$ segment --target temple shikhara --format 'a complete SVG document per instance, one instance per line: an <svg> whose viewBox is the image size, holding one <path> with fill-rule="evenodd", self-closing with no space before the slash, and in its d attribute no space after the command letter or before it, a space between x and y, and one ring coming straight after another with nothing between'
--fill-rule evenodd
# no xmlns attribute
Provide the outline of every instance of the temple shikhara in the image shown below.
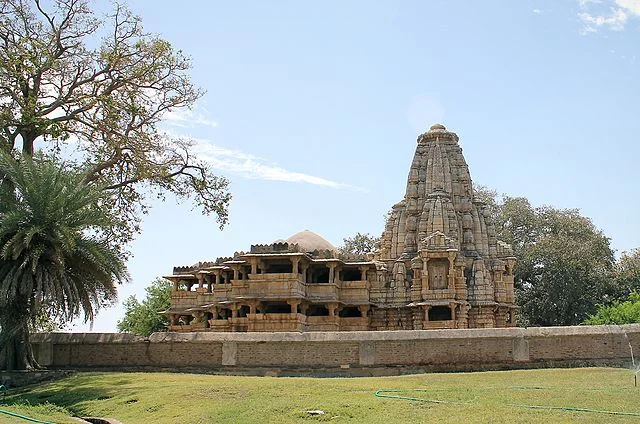
<svg viewBox="0 0 640 424"><path fill-rule="evenodd" d="M252 245L248 252L237 252L231 257L184 267L175 267L172 275L166 277L174 282L171 307L165 313L170 319L169 331L333 331L400 330L452 328L505 327L515 326L517 307L515 303L513 270L516 263L510 246L496 239L495 229L484 204L474 199L471 178L457 135L438 123L418 137L416 151L409 171L405 198L393 206L377 250L365 255L341 255L333 245L313 232L303 231L289 238L264 245Z"/></svg>

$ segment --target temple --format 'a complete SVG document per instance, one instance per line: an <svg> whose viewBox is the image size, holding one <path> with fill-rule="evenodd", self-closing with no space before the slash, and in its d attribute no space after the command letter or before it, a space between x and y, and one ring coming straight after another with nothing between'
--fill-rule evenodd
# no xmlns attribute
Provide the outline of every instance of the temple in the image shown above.
<svg viewBox="0 0 640 424"><path fill-rule="evenodd" d="M175 267L172 275L165 276L174 283L171 307L164 312L170 319L169 331L350 331L506 327L515 326L518 307L515 303L513 270L516 263L510 246L497 240L494 226L483 203L474 199L471 177L456 134L437 124L418 137L416 151L409 172L404 199L393 206L376 251L363 255L341 255L333 245L313 232L303 231L285 240L278 240L268 245L252 245L249 252L237 252L231 257L184 267Z"/></svg>

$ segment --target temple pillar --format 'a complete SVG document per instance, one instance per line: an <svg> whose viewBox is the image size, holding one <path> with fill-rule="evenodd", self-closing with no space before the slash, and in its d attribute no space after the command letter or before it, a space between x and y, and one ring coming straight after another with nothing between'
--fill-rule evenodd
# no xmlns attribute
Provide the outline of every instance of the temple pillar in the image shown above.
<svg viewBox="0 0 640 424"><path fill-rule="evenodd" d="M359 305L358 308L360 311L362 317L367 317L368 312L370 308L370 305Z"/></svg>
<svg viewBox="0 0 640 424"><path fill-rule="evenodd" d="M204 275L200 273L199 272L196 276L198 280L198 284L199 283L197 291L199 292L203 292L205 291L204 286Z"/></svg>
<svg viewBox="0 0 640 424"><path fill-rule="evenodd" d="M428 264L429 258L427 257L428 258L423 258L423 266L421 278L421 288L423 295L427 293L428 287L428 280L429 276L428 269Z"/></svg>
<svg viewBox="0 0 640 424"><path fill-rule="evenodd" d="M329 268L329 277L328 282L331 283L335 283L335 271L336 265L335 263L331 263L327 265Z"/></svg>
<svg viewBox="0 0 640 424"><path fill-rule="evenodd" d="M292 273L294 274L298 274L298 265L300 261L300 258L298 257L291 257L292 269Z"/></svg>
<svg viewBox="0 0 640 424"><path fill-rule="evenodd" d="M293 299L287 301L291 308L291 314L293 315L297 315L297 309L298 305L302 302L298 299Z"/></svg>
<svg viewBox="0 0 640 424"><path fill-rule="evenodd" d="M368 265L366 266L360 266L361 274L361 280L364 281L368 281L367 274L369 268Z"/></svg>
<svg viewBox="0 0 640 424"><path fill-rule="evenodd" d="M448 256L449 265L448 278L448 289L453 290L455 290L455 265L454 267L456 253L454 252L450 252Z"/></svg>
<svg viewBox="0 0 640 424"><path fill-rule="evenodd" d="M304 264L301 269L302 273L302 278L304 283L307 283L307 275L309 267L309 265L308 264Z"/></svg>
<svg viewBox="0 0 640 424"><path fill-rule="evenodd" d="M338 304L333 302L327 304L327 308L329 312L329 316L331 317L335 317L336 315L336 311L338 307Z"/></svg>
<svg viewBox="0 0 640 424"><path fill-rule="evenodd" d="M179 280L173 280L173 291L176 292L179 290Z"/></svg>

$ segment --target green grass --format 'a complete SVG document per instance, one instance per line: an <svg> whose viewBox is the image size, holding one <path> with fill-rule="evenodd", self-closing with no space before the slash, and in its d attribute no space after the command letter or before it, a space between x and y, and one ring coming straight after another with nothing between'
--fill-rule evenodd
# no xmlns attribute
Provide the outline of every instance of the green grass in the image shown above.
<svg viewBox="0 0 640 424"><path fill-rule="evenodd" d="M581 368L445 374L427 374L397 377L361 378L300 378L244 377L159 373L80 373L64 379L31 387L9 394L5 405L0 408L59 423L73 422L68 415L113 417L128 424L143 423L281 423L318 421L368 423L428 422L491 423L573 422L600 423L640 422L640 417L611 415L584 412L519 408L508 404L523 404L581 408L640 413L640 388L634 388L633 373L628 370L608 368ZM408 391L388 394L458 403L438 403L374 397L374 392L380 389ZM303 411L312 409L321 409L327 414L313 417ZM0 416L0 422L18 422L6 417Z"/></svg>

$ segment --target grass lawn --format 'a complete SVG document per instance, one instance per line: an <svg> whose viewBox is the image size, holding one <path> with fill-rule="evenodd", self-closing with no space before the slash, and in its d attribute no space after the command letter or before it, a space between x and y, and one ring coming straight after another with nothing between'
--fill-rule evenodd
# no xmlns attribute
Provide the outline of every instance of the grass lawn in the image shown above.
<svg viewBox="0 0 640 424"><path fill-rule="evenodd" d="M640 388L635 388L631 370L610 368L581 368L469 373L429 374L395 377L361 378L299 378L243 377L161 373L80 373L64 379L27 388L9 394L0 408L56 423L72 423L70 415L113 417L127 424L144 423L279 423L320 421L366 423L426 422L484 423L631 422L640 423L640 416L607 415L602 413L526 408L509 405L516 404L581 408L636 413L640 414ZM452 402L442 403L375 397L374 392L381 389L407 391L382 394ZM0 414L0 423L26 422ZM325 415L311 416L303 411L317 409L325 411Z"/></svg>

